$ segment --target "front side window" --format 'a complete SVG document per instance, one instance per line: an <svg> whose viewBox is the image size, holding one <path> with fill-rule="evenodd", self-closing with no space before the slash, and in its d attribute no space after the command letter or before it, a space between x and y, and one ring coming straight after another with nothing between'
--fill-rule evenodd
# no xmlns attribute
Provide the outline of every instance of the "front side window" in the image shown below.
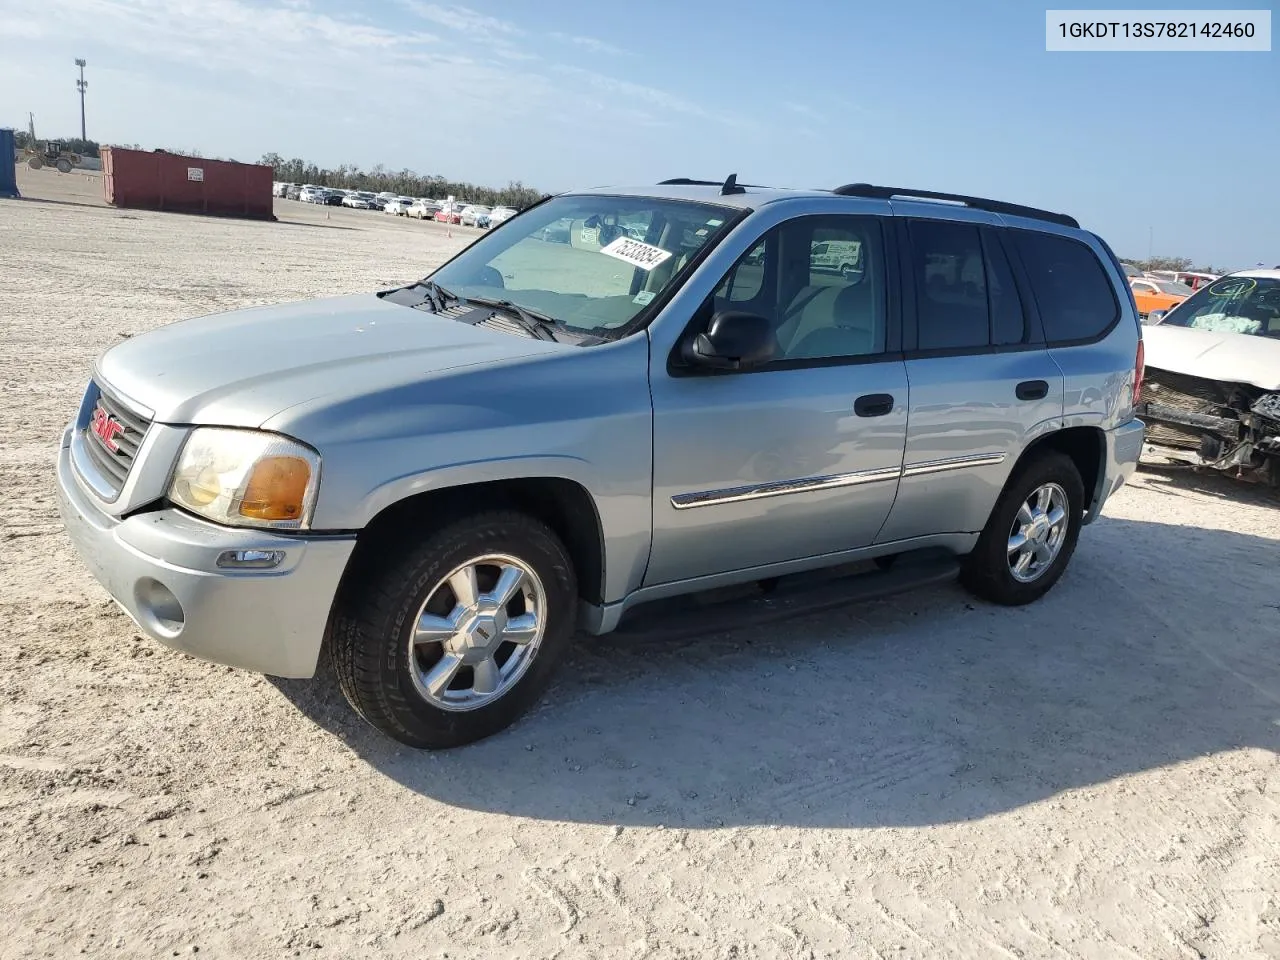
<svg viewBox="0 0 1280 960"><path fill-rule="evenodd" d="M855 358L883 353L886 348L887 314L883 232L876 217L835 215L797 218L771 229L731 269L712 296L710 309L747 311L768 319L776 335L777 349L774 362Z"/></svg>
<svg viewBox="0 0 1280 960"><path fill-rule="evenodd" d="M485 235L429 278L460 297L502 299L548 316L571 329L588 330L603 337L615 336L667 288L682 281L688 266L705 246L718 242L734 218L736 210L713 204L640 197L566 195L546 201L511 220L502 230Z"/></svg>
<svg viewBox="0 0 1280 960"><path fill-rule="evenodd" d="M1263 277L1227 276L1201 289L1162 318L1159 325L1280 338L1280 279Z"/></svg>

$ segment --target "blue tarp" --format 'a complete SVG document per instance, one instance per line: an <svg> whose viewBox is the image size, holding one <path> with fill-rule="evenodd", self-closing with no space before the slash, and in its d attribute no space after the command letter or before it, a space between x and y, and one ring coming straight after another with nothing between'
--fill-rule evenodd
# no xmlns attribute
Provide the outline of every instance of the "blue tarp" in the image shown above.
<svg viewBox="0 0 1280 960"><path fill-rule="evenodd" d="M19 197L16 179L15 152L15 144L14 131L10 129L0 128L0 197Z"/></svg>

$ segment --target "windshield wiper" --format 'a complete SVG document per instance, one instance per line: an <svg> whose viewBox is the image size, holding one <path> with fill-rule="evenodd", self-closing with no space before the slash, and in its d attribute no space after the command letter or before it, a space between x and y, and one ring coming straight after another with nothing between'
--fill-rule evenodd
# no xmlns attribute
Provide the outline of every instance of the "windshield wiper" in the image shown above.
<svg viewBox="0 0 1280 960"><path fill-rule="evenodd" d="M468 297L464 301L469 304L499 310L513 319L527 332L536 337L546 340L558 341L554 332L560 322L545 314L522 307L508 300Z"/></svg>
<svg viewBox="0 0 1280 960"><path fill-rule="evenodd" d="M431 280L422 280L417 282L416 286L423 288L427 291L427 295L435 311L440 312L446 309L446 303L450 301L457 302L462 298Z"/></svg>

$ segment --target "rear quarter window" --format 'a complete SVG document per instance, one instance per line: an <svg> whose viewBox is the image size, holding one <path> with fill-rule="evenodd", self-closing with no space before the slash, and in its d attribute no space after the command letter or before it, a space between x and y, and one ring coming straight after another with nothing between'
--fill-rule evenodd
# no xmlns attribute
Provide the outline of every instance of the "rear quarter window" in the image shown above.
<svg viewBox="0 0 1280 960"><path fill-rule="evenodd" d="M1048 345L1093 341L1104 335L1118 319L1120 307L1108 275L1092 249L1084 243L1061 236L1025 230L1011 230L1008 235L1024 266L1043 324Z"/></svg>

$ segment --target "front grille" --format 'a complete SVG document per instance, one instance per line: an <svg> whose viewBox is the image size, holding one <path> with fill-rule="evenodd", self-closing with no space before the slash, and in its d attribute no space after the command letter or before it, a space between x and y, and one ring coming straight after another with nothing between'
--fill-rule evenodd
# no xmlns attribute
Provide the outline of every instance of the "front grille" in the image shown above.
<svg viewBox="0 0 1280 960"><path fill-rule="evenodd" d="M1147 417L1147 440L1158 445L1198 450L1206 434L1218 436L1231 441L1237 438L1239 429L1238 414L1229 404L1229 398L1219 382L1148 367L1143 384L1140 415Z"/></svg>
<svg viewBox="0 0 1280 960"><path fill-rule="evenodd" d="M90 459L114 493L120 492L131 469L141 443L151 422L129 409L99 387L94 412L84 430L85 447Z"/></svg>

